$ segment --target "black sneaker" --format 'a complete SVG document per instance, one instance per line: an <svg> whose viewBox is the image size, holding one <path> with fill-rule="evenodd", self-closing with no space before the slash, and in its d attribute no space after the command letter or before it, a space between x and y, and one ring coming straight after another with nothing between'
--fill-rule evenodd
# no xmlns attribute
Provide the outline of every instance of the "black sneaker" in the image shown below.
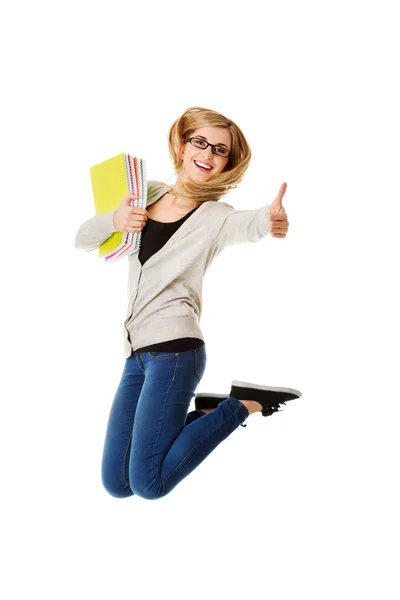
<svg viewBox="0 0 400 600"><path fill-rule="evenodd" d="M234 380L232 383L231 390L229 395L239 400L244 400L248 399L257 401L263 406L262 415L269 416L276 412L280 412L280 404L286 405L286 402L301 397L302 393L297 390L289 388L267 386ZM227 399L228 396L224 394L204 393L198 393L195 397L195 408L200 410L203 409L212 409L217 407L220 402Z"/></svg>

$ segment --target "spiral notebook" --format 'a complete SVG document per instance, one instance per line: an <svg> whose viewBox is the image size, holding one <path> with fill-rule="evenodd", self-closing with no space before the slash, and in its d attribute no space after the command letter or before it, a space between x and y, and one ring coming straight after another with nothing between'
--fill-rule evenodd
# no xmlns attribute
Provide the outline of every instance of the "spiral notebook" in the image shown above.
<svg viewBox="0 0 400 600"><path fill-rule="evenodd" d="M136 200L131 200L130 205L146 209L147 189L146 165L145 160L127 154L121 153L90 168L90 174L96 215L106 213L119 207L123 198L130 193L136 194L140 197ZM113 261L123 256L127 256L140 249L142 231L130 233L118 231L114 233L99 246L99 258L104 257L106 261Z"/></svg>

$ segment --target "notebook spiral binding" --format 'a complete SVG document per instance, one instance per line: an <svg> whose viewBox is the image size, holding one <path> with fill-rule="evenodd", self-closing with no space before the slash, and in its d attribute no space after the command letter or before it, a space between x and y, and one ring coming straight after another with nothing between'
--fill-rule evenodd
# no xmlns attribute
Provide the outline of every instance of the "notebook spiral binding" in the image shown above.
<svg viewBox="0 0 400 600"><path fill-rule="evenodd" d="M147 176L146 161L137 157L136 170L135 167L135 158L128 154L124 154L126 174L130 193L139 194L138 207L145 209L147 201ZM124 241L132 242L132 247L128 253L131 254L136 251L140 252L141 245L142 231L139 232L127 233ZM131 200L130 205L135 207L135 201Z"/></svg>

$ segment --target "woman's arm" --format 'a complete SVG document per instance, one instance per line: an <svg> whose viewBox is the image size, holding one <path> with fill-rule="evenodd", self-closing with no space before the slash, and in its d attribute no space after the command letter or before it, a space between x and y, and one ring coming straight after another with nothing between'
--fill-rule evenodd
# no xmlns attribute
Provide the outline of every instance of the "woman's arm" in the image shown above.
<svg viewBox="0 0 400 600"><path fill-rule="evenodd" d="M116 209L115 209L103 214L99 214L84 222L78 229L75 240L75 247L79 249L88 250L92 250L97 248L107 239L117 231L114 225L113 216Z"/></svg>
<svg viewBox="0 0 400 600"><path fill-rule="evenodd" d="M221 250L230 245L259 241L269 233L269 222L267 215L270 205L267 204L256 210L241 210L235 211L232 206L232 211L224 221L215 239L216 244Z"/></svg>

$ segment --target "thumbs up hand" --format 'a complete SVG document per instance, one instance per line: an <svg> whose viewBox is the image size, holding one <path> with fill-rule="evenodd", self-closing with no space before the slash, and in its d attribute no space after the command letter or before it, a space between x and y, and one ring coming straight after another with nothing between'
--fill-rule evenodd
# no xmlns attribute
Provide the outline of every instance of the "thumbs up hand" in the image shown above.
<svg viewBox="0 0 400 600"><path fill-rule="evenodd" d="M269 232L272 237L285 238L288 230L289 224L286 212L282 205L282 199L285 193L287 186L284 182L281 186L277 195L270 206L267 215L266 215L269 221Z"/></svg>

